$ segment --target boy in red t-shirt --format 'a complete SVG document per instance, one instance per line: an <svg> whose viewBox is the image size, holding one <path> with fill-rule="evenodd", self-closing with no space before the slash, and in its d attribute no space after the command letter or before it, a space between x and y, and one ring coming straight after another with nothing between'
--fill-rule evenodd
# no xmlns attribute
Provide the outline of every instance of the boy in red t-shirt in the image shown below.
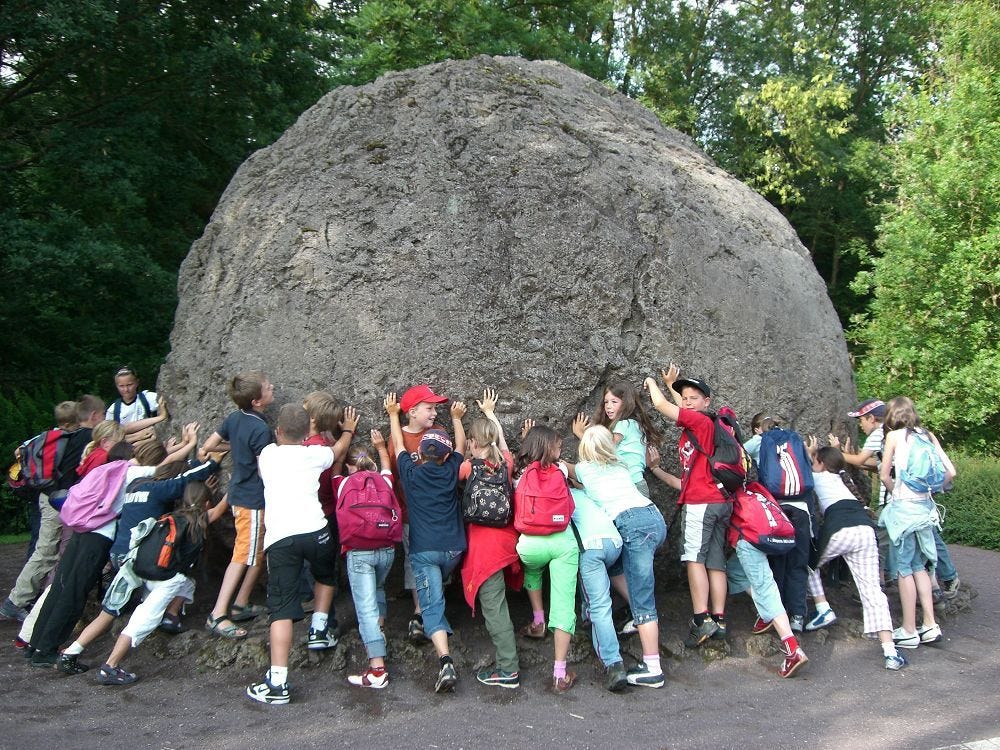
<svg viewBox="0 0 1000 750"><path fill-rule="evenodd" d="M407 424L401 427L403 447L416 461L419 457L419 446L422 437L427 430L434 428L443 429L436 421L438 405L448 402L448 398L434 393L428 384L417 384L405 391L399 402L401 413L407 416ZM422 615L409 556L409 526L405 493L402 482L400 482L397 461L398 450L390 436L388 448L394 488L401 508L403 521L404 577L404 587L412 592L414 606L414 613L408 625L408 638L415 642L423 642L427 640L424 633Z"/></svg>
<svg viewBox="0 0 1000 750"><path fill-rule="evenodd" d="M689 634L684 643L689 648L697 647L710 638L726 638L725 607L728 590L725 551L725 540L733 505L711 474L708 457L694 447L688 435L693 435L700 446L714 445L714 423L709 414L711 390L704 380L696 378L679 379L679 368L672 364L668 371L662 371L663 382L674 393L674 404L666 398L653 378L646 378L645 386L657 411L675 422L683 431L679 441L679 452L682 472L679 478L661 471L656 473L672 487L680 491L681 519L683 538L681 561L685 563L691 598L693 615Z"/></svg>

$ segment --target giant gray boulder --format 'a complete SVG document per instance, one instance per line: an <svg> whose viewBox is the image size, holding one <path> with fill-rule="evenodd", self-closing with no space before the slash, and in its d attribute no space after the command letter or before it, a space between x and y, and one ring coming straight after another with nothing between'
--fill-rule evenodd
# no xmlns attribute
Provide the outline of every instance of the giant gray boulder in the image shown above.
<svg viewBox="0 0 1000 750"><path fill-rule="evenodd" d="M444 394L472 402L485 384L498 388L509 438L514 424L527 416L566 428L574 412L595 408L607 381L624 377L637 383L672 361L712 383L716 404L729 403L747 421L757 411L777 412L800 430L824 432L839 424L855 394L842 328L810 257L785 219L763 198L715 165L689 138L664 126L642 105L559 63L479 57L385 75L369 85L334 89L307 111L276 143L253 154L236 172L202 237L195 242L179 273L179 303L169 351L158 385L181 420L196 418L212 426L233 408L225 394L225 379L241 369L262 369L276 385L276 404L299 399L311 389L325 388L361 409L365 427L384 424L382 394L425 381Z"/></svg>

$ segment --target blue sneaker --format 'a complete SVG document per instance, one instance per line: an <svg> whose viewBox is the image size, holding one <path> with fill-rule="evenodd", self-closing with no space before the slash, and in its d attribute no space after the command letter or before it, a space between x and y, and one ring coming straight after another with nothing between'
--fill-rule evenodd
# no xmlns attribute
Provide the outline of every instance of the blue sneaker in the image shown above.
<svg viewBox="0 0 1000 750"><path fill-rule="evenodd" d="M810 620L805 625L805 631L815 631L829 626L836 622L837 616L831 608L822 613L814 613Z"/></svg>
<svg viewBox="0 0 1000 750"><path fill-rule="evenodd" d="M908 662L902 654L884 656L884 661L885 669L893 671L898 671L907 666Z"/></svg>

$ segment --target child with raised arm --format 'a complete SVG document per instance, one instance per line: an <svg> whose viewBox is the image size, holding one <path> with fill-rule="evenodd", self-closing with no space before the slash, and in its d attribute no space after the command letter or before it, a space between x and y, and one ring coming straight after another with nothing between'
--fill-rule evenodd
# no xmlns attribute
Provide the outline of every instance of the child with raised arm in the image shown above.
<svg viewBox="0 0 1000 750"><path fill-rule="evenodd" d="M663 435L656 427L642 403L639 392L633 384L627 381L620 381L609 386L604 394L603 401L591 421L581 414L574 422L573 431L578 439L582 438L583 432L590 424L605 426L612 432L619 460L628 468L634 484L644 496L649 497L649 491L644 475L646 467L646 453L648 445L658 449Z"/></svg>
<svg viewBox="0 0 1000 750"><path fill-rule="evenodd" d="M727 531L732 511L730 499L712 476L708 456L694 446L714 446L714 422L710 415L711 391L705 380L694 378L679 379L679 368L672 364L668 370L660 372L665 385L677 394L672 402L666 398L653 378L646 378L644 385L656 410L683 429L679 442L679 454L682 472L680 478L669 476L668 485L680 491L681 519L683 537L681 561L685 564L692 604L693 616L685 645L694 648L725 630L725 607L727 595L727 582L725 548Z"/></svg>
<svg viewBox="0 0 1000 750"><path fill-rule="evenodd" d="M519 686L519 665L514 628L510 617L506 593L508 586L518 591L523 587L524 573L516 547L519 535L513 526L512 514L505 526L497 527L471 522L466 523L468 546L461 570L466 600L474 614L477 595L486 627L495 648L495 666L486 668L477 674L477 680L485 685L511 689ZM470 495L481 475L487 481L494 478L501 483L509 501L512 493L510 480L513 470L513 460L507 445L500 422L496 415L497 393L492 389L486 389L477 404L485 416L472 422L467 441L469 457L460 467L459 478L466 482L465 496Z"/></svg>
<svg viewBox="0 0 1000 750"><path fill-rule="evenodd" d="M270 669L263 680L246 688L246 695L254 701L271 704L287 704L291 698L287 678L294 623L305 618L299 593L299 578L304 559L308 561L316 582L314 588L315 610L312 615L307 646L311 651L336 647L338 637L328 629L328 615L333 595L338 550L334 548L328 526L318 499L319 477L348 447L357 425L357 416L351 407L345 408L342 437L331 447L302 445L309 428L309 416L300 404L285 404L279 413L276 435L278 443L264 447L259 458L260 477L263 481L268 522L264 540L268 569L267 603L270 614Z"/></svg>
<svg viewBox="0 0 1000 750"><path fill-rule="evenodd" d="M664 677L660 664L658 618L654 594L653 559L655 551L665 541L667 529L663 516L647 495L643 495L631 480L630 472L618 456L612 434L606 427L598 425L585 429L579 447L580 463L568 467L571 476L582 484L586 493L612 520L622 542L621 560L628 589L633 618L642 646L643 661L627 672L628 684L656 688L664 686ZM598 600L605 605L610 620L610 599L603 595L604 583L601 579L602 594ZM609 569L605 576L616 574L615 561L604 557ZM614 682L611 663L607 662L609 684ZM596 636L600 623L595 619L595 647L599 646ZM609 636L606 645L612 646Z"/></svg>
<svg viewBox="0 0 1000 750"><path fill-rule="evenodd" d="M435 686L435 692L453 691L458 677L447 643L452 630L445 616L443 582L457 567L467 546L457 494L458 472L464 459L465 435L461 419L466 411L465 404L459 401L453 402L451 408L452 423L455 434L455 445L444 431L432 428L424 432L418 445L418 460L414 460L406 450L400 423L400 406L393 392L385 396L384 407L388 415L399 475L407 500L409 512L409 545L415 585L422 614L424 633L432 642L439 658L440 667Z"/></svg>
<svg viewBox="0 0 1000 750"><path fill-rule="evenodd" d="M272 434L262 411L273 402L274 387L261 372L242 372L233 377L228 384L228 394L239 409L230 414L202 446L202 453L206 454L229 447L232 463L231 475L227 496L235 521L236 536L232 558L225 572L215 605L206 622L206 628L210 633L231 639L245 638L249 632L235 623L253 619L267 611L264 607L250 604L249 599L262 569L264 529L264 489L258 469L258 457L264 448L273 442Z"/></svg>
<svg viewBox="0 0 1000 750"><path fill-rule="evenodd" d="M419 444L424 434L431 429L443 429L437 422L437 407L447 402L447 397L437 394L426 384L418 384L407 389L399 400L400 413L406 417L400 433L402 442L395 442L395 438L390 434L388 447L395 490L402 512L403 524L403 560L404 588L412 592L414 612L408 624L407 636L413 643L425 643L427 639L418 595L416 590L409 548L410 543L408 506L405 488L401 481L396 458L400 451L404 450L415 460L419 460Z"/></svg>
<svg viewBox="0 0 1000 750"><path fill-rule="evenodd" d="M395 557L395 546L390 544L372 549L355 549L346 545L342 547L361 639L368 655L368 668L360 673L347 676L348 682L356 686L378 689L385 688L390 681L385 667L386 639L382 629L387 611L387 604L384 586ZM346 465L353 480L366 473L375 475L375 481L386 483L391 491L393 484L386 441L380 431L373 429L370 434L373 448L378 452L381 469L379 473L372 458L364 450L356 449L352 462ZM334 477L335 497L339 498L345 486L345 477Z"/></svg>

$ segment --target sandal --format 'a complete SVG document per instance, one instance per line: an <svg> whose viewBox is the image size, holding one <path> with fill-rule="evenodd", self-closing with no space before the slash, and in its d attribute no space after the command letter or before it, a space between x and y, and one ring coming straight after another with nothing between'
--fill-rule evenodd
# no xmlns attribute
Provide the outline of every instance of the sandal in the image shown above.
<svg viewBox="0 0 1000 750"><path fill-rule="evenodd" d="M266 607L260 605L250 604L244 606L233 604L230 609L229 618L233 623L242 622L254 619L259 616L266 614L268 611Z"/></svg>
<svg viewBox="0 0 1000 750"><path fill-rule="evenodd" d="M158 627L159 630L171 634L180 634L184 629L181 623L179 616L170 613L166 613L163 617Z"/></svg>
<svg viewBox="0 0 1000 750"><path fill-rule="evenodd" d="M228 618L224 616L214 618L210 615L207 620L206 625L206 629L211 633L218 635L223 638L236 640L246 638L249 632L231 622L228 626L223 626L222 623L226 622Z"/></svg>

